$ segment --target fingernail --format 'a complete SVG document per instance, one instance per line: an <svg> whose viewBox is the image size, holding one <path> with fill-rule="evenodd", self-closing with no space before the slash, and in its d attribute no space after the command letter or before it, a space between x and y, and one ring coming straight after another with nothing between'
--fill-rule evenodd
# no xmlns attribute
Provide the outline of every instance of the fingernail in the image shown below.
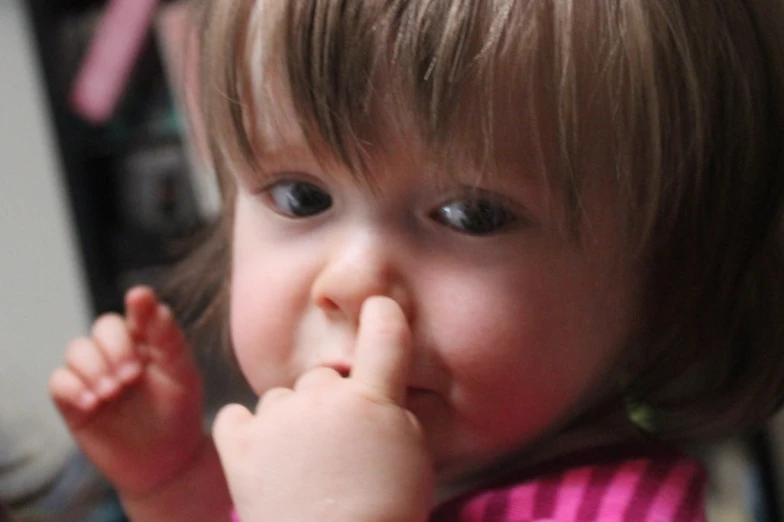
<svg viewBox="0 0 784 522"><path fill-rule="evenodd" d="M122 365L117 372L117 376L120 381L126 383L131 381L135 379L141 372L141 366L138 362L132 361L134 362L127 362Z"/></svg>
<svg viewBox="0 0 784 522"><path fill-rule="evenodd" d="M91 409L97 404L98 400L97 396L93 393L89 391L86 391L81 394L78 401L79 405L82 409Z"/></svg>
<svg viewBox="0 0 784 522"><path fill-rule="evenodd" d="M99 380L95 390L98 396L105 398L113 394L118 388L118 384L113 380L107 377L104 377Z"/></svg>

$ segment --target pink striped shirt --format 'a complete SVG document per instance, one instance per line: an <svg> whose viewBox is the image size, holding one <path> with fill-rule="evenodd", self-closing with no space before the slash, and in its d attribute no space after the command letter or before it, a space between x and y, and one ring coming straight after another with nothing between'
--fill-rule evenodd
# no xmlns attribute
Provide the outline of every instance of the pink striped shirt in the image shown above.
<svg viewBox="0 0 784 522"><path fill-rule="evenodd" d="M704 498L706 475L701 465L695 460L671 449L658 445L643 447L620 446L589 450L566 456L526 472L526 476L464 495L438 508L431 517L431 522L704 522Z"/></svg>

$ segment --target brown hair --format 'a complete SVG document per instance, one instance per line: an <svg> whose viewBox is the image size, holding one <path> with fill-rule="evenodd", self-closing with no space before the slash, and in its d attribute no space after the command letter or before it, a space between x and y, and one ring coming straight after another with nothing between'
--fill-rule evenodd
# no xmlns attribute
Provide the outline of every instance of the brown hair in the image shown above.
<svg viewBox="0 0 784 522"><path fill-rule="evenodd" d="M382 130L373 124L382 102L394 106L395 123L415 136L447 166L466 159L491 172L496 142L495 122L510 117L521 123L520 147L530 146L549 188L568 205L571 229L579 229L582 186L596 171L597 153L611 159L602 175L611 176L621 203L618 220L627 226L631 255L645 261L644 329L631 343L623 382L629 399L652 407L657 431L664 437L695 438L743 430L767 419L784 398L784 236L782 214L784 195L784 43L779 36L784 23L781 3L762 0L638 0L590 2L543 0L288 0L284 1L207 0L202 23L202 102L226 209L215 233L196 260L216 322L225 324L234 172L251 171L280 124L275 107L291 105L291 117L318 156L347 165L361 180L371 144L383 144Z"/></svg>

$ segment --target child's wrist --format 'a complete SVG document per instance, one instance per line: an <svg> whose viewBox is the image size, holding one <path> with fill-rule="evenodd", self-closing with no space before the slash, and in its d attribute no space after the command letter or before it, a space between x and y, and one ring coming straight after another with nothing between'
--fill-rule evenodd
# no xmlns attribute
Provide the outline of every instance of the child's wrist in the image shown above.
<svg viewBox="0 0 784 522"><path fill-rule="evenodd" d="M117 491L130 520L140 520L172 521L187 520L191 521L206 520L215 521L228 519L231 507L231 501L215 447L211 437L205 434L191 458L164 480L157 483L142 491Z"/></svg>

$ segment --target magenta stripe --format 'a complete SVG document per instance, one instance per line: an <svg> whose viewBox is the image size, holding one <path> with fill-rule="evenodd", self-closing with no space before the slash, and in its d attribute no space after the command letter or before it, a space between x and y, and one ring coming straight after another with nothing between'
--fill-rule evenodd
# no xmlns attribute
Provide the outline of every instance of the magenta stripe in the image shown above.
<svg viewBox="0 0 784 522"><path fill-rule="evenodd" d="M597 516L601 503L607 491L608 487L619 468L619 465L610 465L606 466L600 466L595 468L578 513L577 520L595 520Z"/></svg>
<svg viewBox="0 0 784 522"><path fill-rule="evenodd" d="M503 522L507 520L508 507L510 503L511 490L507 489L500 489L502 490L493 491L489 496L486 506L485 514L484 518L476 519L486 522Z"/></svg>
<svg viewBox="0 0 784 522"><path fill-rule="evenodd" d="M677 510L686 497L687 488L693 479L698 473L698 469L692 464L683 460L675 466L668 474L667 477L655 497L645 520L647 522L659 522L662 520L673 520Z"/></svg>
<svg viewBox="0 0 784 522"><path fill-rule="evenodd" d="M537 491L534 500L534 508L533 515L535 519L544 519L552 517L564 476L563 474L553 475L554 476L544 477L540 482L540 486Z"/></svg>
<svg viewBox="0 0 784 522"><path fill-rule="evenodd" d="M537 491L540 485L536 482L532 482L516 487L510 491L510 502L507 513L509 520L527 520L532 519L534 507L534 500L537 495Z"/></svg>
<svg viewBox="0 0 784 522"><path fill-rule="evenodd" d="M561 488L558 493L558 499L553 516L556 520L575 520L584 496L592 474L593 468L589 467L584 467L568 472L564 476Z"/></svg>
<svg viewBox="0 0 784 522"><path fill-rule="evenodd" d="M706 484L706 477L701 470L693 476L682 501L673 520L675 522L705 522L705 512L704 499Z"/></svg>
<svg viewBox="0 0 784 522"><path fill-rule="evenodd" d="M669 458L650 461L650 463L638 484L637 488L628 506L625 514L622 520L625 522L641 522L647 514L653 501L665 478L676 463L674 459Z"/></svg>
<svg viewBox="0 0 784 522"><path fill-rule="evenodd" d="M599 513L597 520L604 522L622 522L626 511L648 466L651 461L645 460L633 460L622 465L618 470L608 488L609 494L605 494L600 506Z"/></svg>

